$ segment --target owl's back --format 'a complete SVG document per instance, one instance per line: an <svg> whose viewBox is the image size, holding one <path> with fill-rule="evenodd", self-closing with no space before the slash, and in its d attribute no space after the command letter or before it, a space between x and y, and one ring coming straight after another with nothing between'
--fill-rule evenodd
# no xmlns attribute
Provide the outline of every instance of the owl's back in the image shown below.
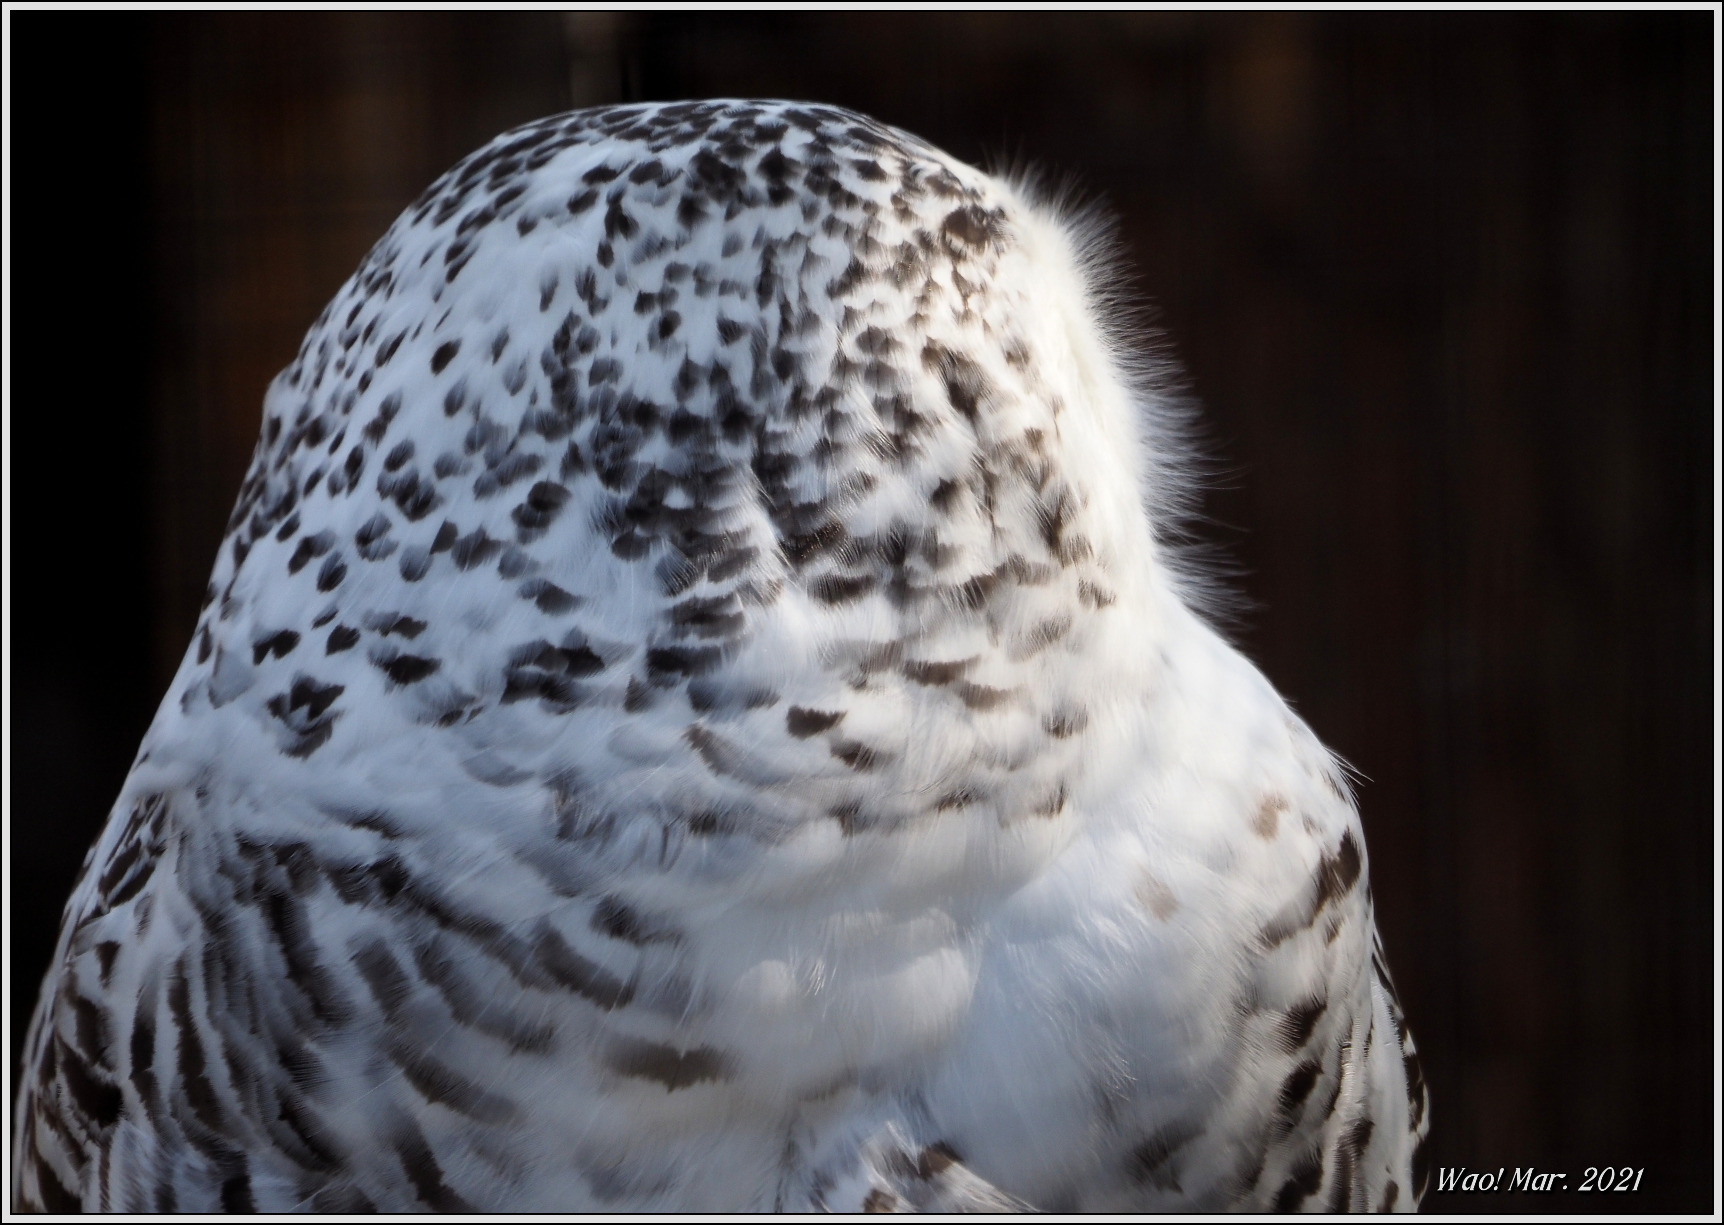
<svg viewBox="0 0 1724 1225"><path fill-rule="evenodd" d="M1163 540L1180 456L1153 394L1130 376L1082 241L1022 194L862 116L800 104L713 102L579 111L504 135L436 182L375 247L276 382L192 645L74 896L27 1048L17 1134L18 1205L113 1210L908 1207L1408 1206L1424 1099L1374 936L1359 823L1333 762L1256 672L1193 615Z"/></svg>

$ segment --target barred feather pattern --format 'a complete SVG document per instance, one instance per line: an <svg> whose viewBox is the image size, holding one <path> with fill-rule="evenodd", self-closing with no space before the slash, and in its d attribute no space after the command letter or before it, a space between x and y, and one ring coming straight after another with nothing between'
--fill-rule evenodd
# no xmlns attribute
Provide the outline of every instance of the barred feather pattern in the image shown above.
<svg viewBox="0 0 1724 1225"><path fill-rule="evenodd" d="M855 113L788 102L708 102L582 110L505 134L446 174L384 235L267 392L262 431L187 655L73 895L28 1042L15 1124L14 1204L20 1211L1411 1209L1421 1190L1424 1088L1376 937L1361 824L1337 764L1263 678L1196 613L1170 539L1182 454L1166 397L1130 362L1088 239L1031 194Z"/></svg>

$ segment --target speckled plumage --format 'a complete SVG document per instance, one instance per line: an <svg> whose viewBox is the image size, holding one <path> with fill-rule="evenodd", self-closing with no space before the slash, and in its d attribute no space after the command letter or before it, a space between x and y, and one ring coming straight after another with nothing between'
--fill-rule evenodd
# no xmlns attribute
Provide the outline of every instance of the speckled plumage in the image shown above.
<svg viewBox="0 0 1724 1225"><path fill-rule="evenodd" d="M1261 676L1197 617L1165 542L1180 458L1154 389L1129 375L1087 247L1047 207L897 131L826 106L716 102L586 110L507 133L442 177L391 229L329 306L265 399L264 424L192 644L76 890L27 1047L15 1138L15 1205L113 1210L1117 1209L1413 1207L1425 1095L1376 940L1360 824L1335 763Z"/></svg>

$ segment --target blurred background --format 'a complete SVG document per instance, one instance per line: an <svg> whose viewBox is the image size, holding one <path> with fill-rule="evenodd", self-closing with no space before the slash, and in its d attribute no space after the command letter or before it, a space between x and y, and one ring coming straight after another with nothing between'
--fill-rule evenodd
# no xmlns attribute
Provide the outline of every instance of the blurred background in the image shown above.
<svg viewBox="0 0 1724 1225"><path fill-rule="evenodd" d="M1227 559L1246 607L1228 630L1328 744L1358 768L1379 922L1433 1091L1432 1165L1567 1171L1572 1189L1590 1165L1646 1168L1634 1195L1427 1196L1440 1211L1712 1211L1714 1190L1713 265L1713 16L1710 12L1046 14L450 13L63 14L12 13L10 965L13 1066L71 882L188 641L210 565L259 428L262 391L326 302L400 210L456 159L512 124L608 101L746 95L816 99L860 109L973 162L1031 161L1110 204L1161 344L1184 370L1219 477L1205 498L1203 536Z"/></svg>

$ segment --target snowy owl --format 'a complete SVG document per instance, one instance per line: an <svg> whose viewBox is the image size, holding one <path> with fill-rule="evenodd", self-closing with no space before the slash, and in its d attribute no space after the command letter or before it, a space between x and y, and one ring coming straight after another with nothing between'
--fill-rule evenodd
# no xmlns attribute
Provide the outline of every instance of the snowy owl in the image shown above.
<svg viewBox="0 0 1724 1225"><path fill-rule="evenodd" d="M1409 1209L1418 1203L1426 1096L1376 935L1360 822L1338 765L1259 673L1200 617L1167 541L1180 455L1155 386L1133 373L1092 243L1045 202L863 116L812 104L720 101L581 110L505 134L445 174L396 222L330 304L265 397L262 430L189 649L72 897L26 1050L14 1127L18 1209L348 1211Z"/></svg>

